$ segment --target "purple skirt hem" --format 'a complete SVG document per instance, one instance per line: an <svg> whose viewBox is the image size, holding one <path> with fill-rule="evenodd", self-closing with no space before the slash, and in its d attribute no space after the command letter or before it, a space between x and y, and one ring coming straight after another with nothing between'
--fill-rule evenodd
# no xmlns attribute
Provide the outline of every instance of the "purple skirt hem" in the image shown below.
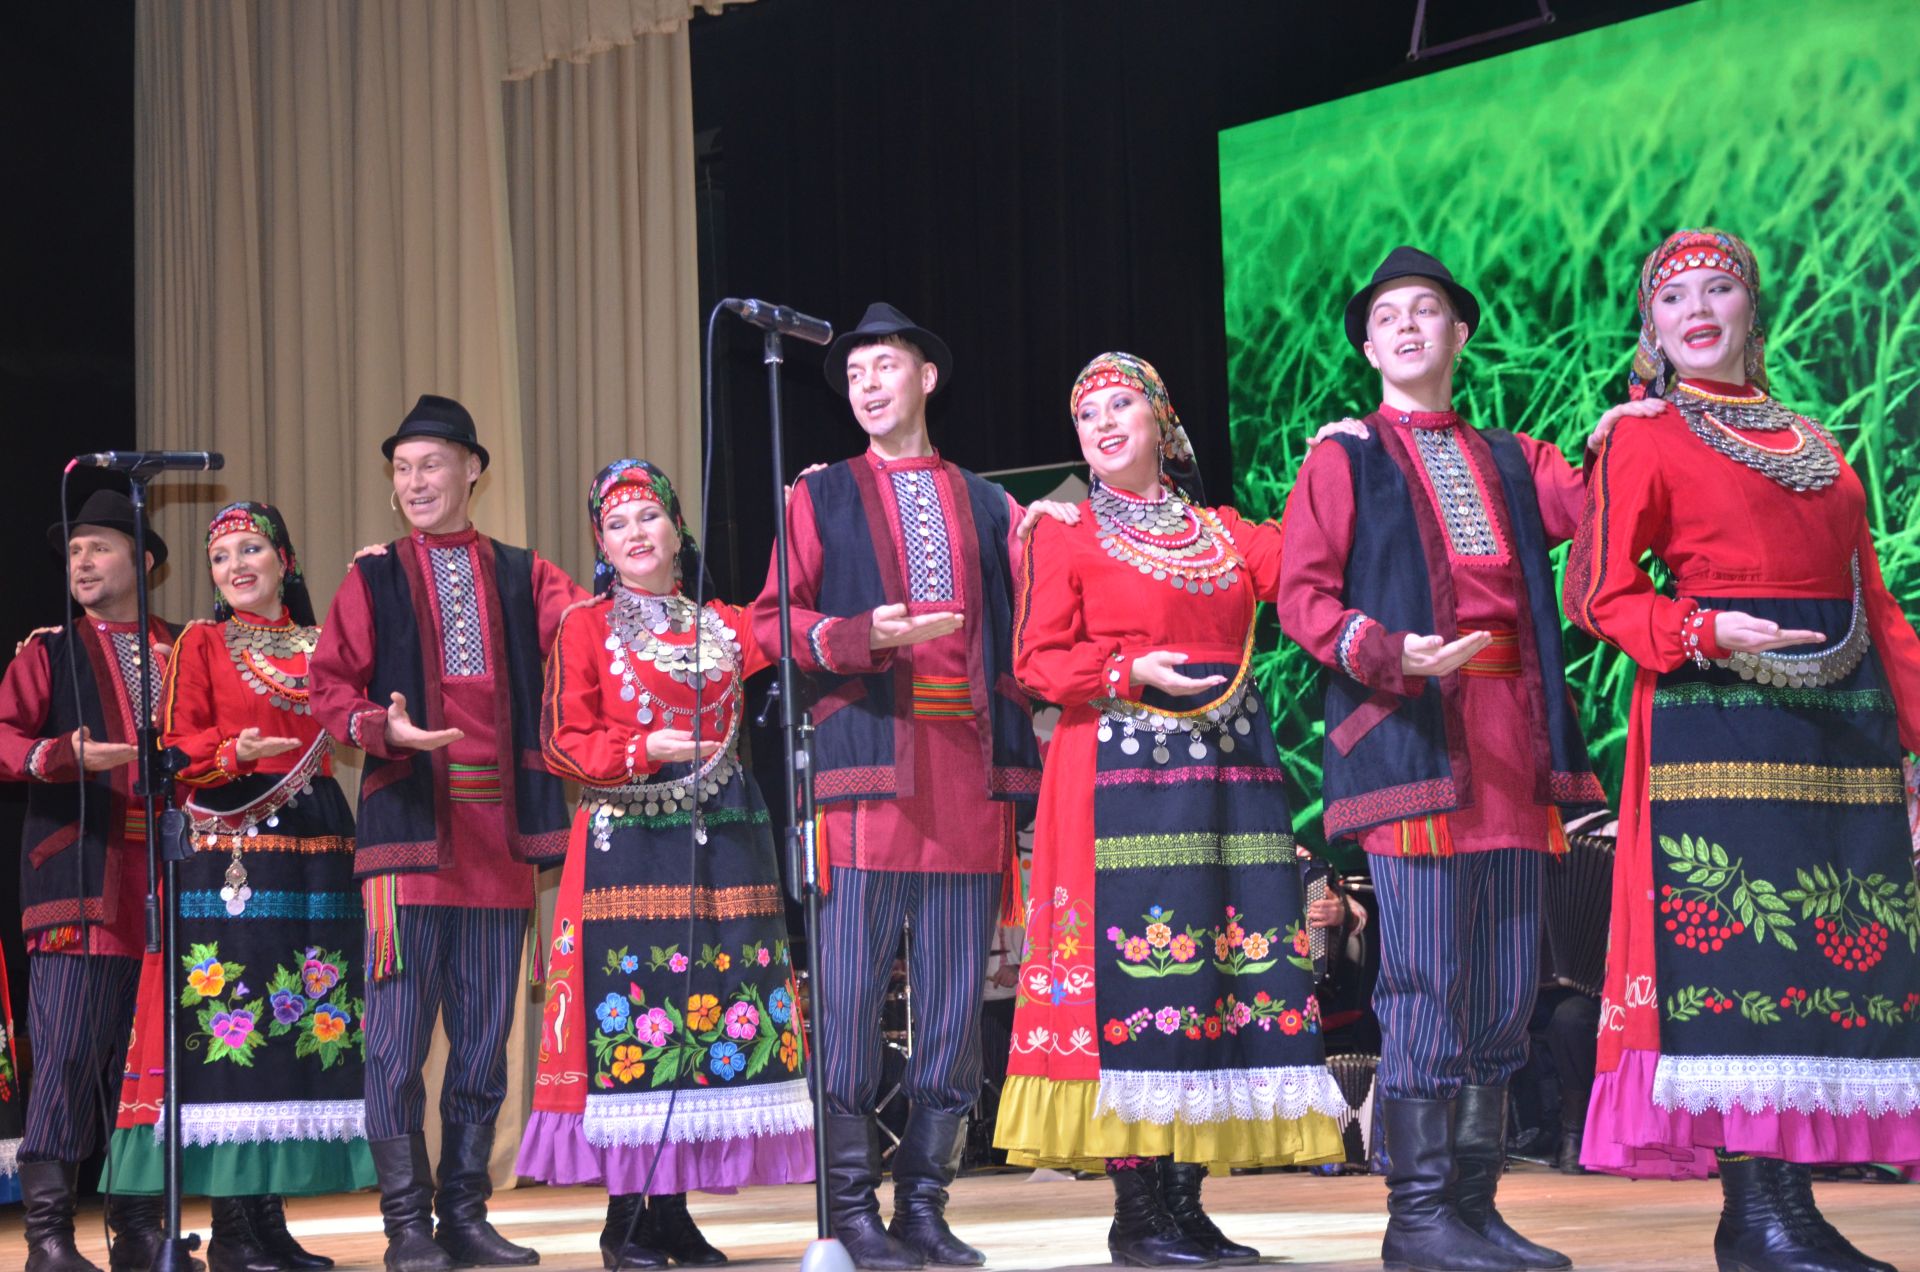
<svg viewBox="0 0 1920 1272"><path fill-rule="evenodd" d="M1911 1169L1920 1164L1920 1114L1871 1116L1773 1110L1754 1114L1737 1107L1725 1113L1710 1109L1699 1114L1658 1106L1652 1096L1658 1053L1626 1049L1617 1070L1596 1075L1582 1146L1581 1163L1593 1170L1638 1178L1701 1179L1711 1174L1716 1148L1810 1164L1875 1163Z"/></svg>
<svg viewBox="0 0 1920 1272"><path fill-rule="evenodd" d="M517 1174L556 1186L603 1184L620 1196L644 1191L658 1196L695 1191L729 1193L746 1186L808 1183L814 1179L813 1137L809 1131L797 1131L775 1136L599 1148L586 1141L582 1115L535 1111L530 1117L516 1162Z"/></svg>

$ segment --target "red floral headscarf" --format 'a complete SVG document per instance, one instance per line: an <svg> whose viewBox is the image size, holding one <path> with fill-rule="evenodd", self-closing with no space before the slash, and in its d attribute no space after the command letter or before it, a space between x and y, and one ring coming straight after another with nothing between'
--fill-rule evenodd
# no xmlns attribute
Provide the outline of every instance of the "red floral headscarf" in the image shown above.
<svg viewBox="0 0 1920 1272"><path fill-rule="evenodd" d="M1747 289L1754 305L1754 321L1748 335L1745 363L1747 379L1763 391L1769 386L1764 361L1764 342L1759 323L1759 273L1755 256L1749 246L1737 236L1711 227L1676 231L1646 258L1641 270L1638 293L1641 326L1629 381L1630 398L1664 397L1672 378L1670 365L1658 345L1651 315L1652 301L1659 288L1680 274L1698 268L1720 269L1738 279Z"/></svg>

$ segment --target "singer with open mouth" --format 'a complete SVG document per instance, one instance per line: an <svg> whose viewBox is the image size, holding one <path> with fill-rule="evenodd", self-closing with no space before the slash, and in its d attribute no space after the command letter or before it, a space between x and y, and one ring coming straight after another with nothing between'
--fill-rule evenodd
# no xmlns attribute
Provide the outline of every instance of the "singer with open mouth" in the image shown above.
<svg viewBox="0 0 1920 1272"><path fill-rule="evenodd" d="M604 1183L610 1199L600 1250L607 1268L638 1269L725 1264L690 1216L685 1194L813 1179L813 1109L801 1067L803 1033L769 812L739 753L747 677L768 665L740 607L689 595L703 578L700 553L666 473L646 460L620 459L599 471L586 500L596 543L595 596L567 610L548 663L541 734L549 769L581 785L548 948L549 972L534 1108L519 1154L518 1173L557 1185Z"/></svg>
<svg viewBox="0 0 1920 1272"><path fill-rule="evenodd" d="M1405 246L1393 250L1345 307L1345 335L1380 376L1381 405L1362 424L1330 425L1303 465L1286 507L1283 579L1277 610L1282 629L1325 666L1324 823L1327 838L1352 837L1369 854L1383 950L1374 1001L1383 1036L1377 1088L1389 1159L1389 1222L1381 1251L1387 1267L1482 1272L1569 1266L1566 1256L1525 1239L1503 1221L1493 1203L1505 1156L1506 1083L1526 1060L1541 941L1542 854L1566 849L1562 816L1594 810L1603 799L1565 682L1557 592L1546 550L1574 534L1585 496L1582 475L1553 447L1519 433L1474 427L1453 409L1454 368L1482 316L1477 298L1433 255Z"/></svg>
<svg viewBox="0 0 1920 1272"><path fill-rule="evenodd" d="M1920 640L1883 580L1867 515L1871 496L1828 430L1772 397L1763 353L1760 268L1746 242L1719 229L1676 231L1646 258L1639 277L1640 335L1628 389L1650 418L1621 420L1592 465L1589 506L1569 558L1564 599L1567 615L1635 663L1598 1061L1582 1161L1617 1174L1700 1178L1717 1168L1725 1199L1714 1246L1720 1269L1809 1272L1890 1268L1856 1250L1816 1209L1810 1163L1920 1163L1920 889L1914 875L1901 762L1920 745ZM1670 571L1672 588L1657 589L1642 563L1649 552Z"/></svg>

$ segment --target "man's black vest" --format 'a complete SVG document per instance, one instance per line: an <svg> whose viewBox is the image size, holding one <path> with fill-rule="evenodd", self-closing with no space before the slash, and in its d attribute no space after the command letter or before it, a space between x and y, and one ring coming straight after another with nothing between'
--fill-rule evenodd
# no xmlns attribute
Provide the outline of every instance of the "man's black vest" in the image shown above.
<svg viewBox="0 0 1920 1272"><path fill-rule="evenodd" d="M561 780L548 773L541 758L539 731L543 664L532 574L533 552L481 536L476 540L482 571L491 574L493 587L482 589L488 648L504 658L494 669L495 715L504 832L514 859L543 865L563 857L570 820ZM360 791L355 876L392 872L431 872L452 861L448 752L443 748L391 761L367 754ZM426 729L444 728L439 676L427 674L427 647L438 645L428 592L413 545L404 539L354 565L366 584L375 626L375 661L367 698L385 704L394 691L404 694L413 722Z"/></svg>
<svg viewBox="0 0 1920 1272"><path fill-rule="evenodd" d="M988 722L980 737L988 762L988 796L1004 800L1037 799L1040 764L1028 700L1011 675L1012 575L1006 542L1010 529L1007 494L1000 487L948 462L936 470L956 513L948 534L959 547L965 603L979 615L978 638L969 651L969 679L974 720ZM816 674L823 693L816 708L815 791L820 802L905 797L913 795L912 647L897 649L888 670L869 675ZM909 599L894 545L895 529L871 465L860 456L806 477L824 557L816 608L829 615L850 616Z"/></svg>
<svg viewBox="0 0 1920 1272"><path fill-rule="evenodd" d="M1471 806L1473 793L1458 675L1424 679L1419 692L1405 699L1377 691L1330 669L1325 693L1324 818L1326 836L1356 835L1376 825ZM1508 431L1461 428L1462 439L1480 473L1497 472L1499 496L1487 510L1511 549L1510 573L1523 617L1518 630L1522 683L1535 759L1534 802L1557 804L1570 813L1605 802L1566 685L1557 596L1537 494L1523 449ZM1378 412L1367 420L1369 437L1333 436L1348 454L1356 512L1343 601L1394 631L1458 635L1446 535L1419 480L1417 463L1387 417Z"/></svg>

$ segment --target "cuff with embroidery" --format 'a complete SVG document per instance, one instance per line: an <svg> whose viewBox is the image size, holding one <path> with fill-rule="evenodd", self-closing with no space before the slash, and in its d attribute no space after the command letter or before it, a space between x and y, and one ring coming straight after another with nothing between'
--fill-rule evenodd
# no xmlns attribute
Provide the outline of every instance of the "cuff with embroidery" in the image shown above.
<svg viewBox="0 0 1920 1272"><path fill-rule="evenodd" d="M1363 614L1355 613L1346 621L1336 646L1336 655L1342 670L1353 679L1368 687L1406 697L1413 691L1412 681L1401 668L1401 656L1408 633L1390 631L1377 621Z"/></svg>
<svg viewBox="0 0 1920 1272"><path fill-rule="evenodd" d="M1686 658L1703 669L1711 665L1711 660L1727 658L1730 652L1715 639L1715 620L1719 611L1697 606L1681 617L1681 645Z"/></svg>
<svg viewBox="0 0 1920 1272"><path fill-rule="evenodd" d="M871 674L886 668L891 663L893 649L871 649L872 616L870 611L843 617L826 617L815 623L807 632L809 650L818 664L830 673L841 675Z"/></svg>
<svg viewBox="0 0 1920 1272"><path fill-rule="evenodd" d="M70 740L64 737L40 739L29 751L27 759L27 770L34 779L45 782L61 782L73 780L78 769Z"/></svg>
<svg viewBox="0 0 1920 1272"><path fill-rule="evenodd" d="M219 773L229 778L251 774L257 770L257 761L242 760L238 754L238 736L231 736L222 739L216 751L214 759L215 767Z"/></svg>
<svg viewBox="0 0 1920 1272"><path fill-rule="evenodd" d="M396 759L399 755L387 744L387 712L376 707L357 711L349 718L348 742L369 754L384 759Z"/></svg>

